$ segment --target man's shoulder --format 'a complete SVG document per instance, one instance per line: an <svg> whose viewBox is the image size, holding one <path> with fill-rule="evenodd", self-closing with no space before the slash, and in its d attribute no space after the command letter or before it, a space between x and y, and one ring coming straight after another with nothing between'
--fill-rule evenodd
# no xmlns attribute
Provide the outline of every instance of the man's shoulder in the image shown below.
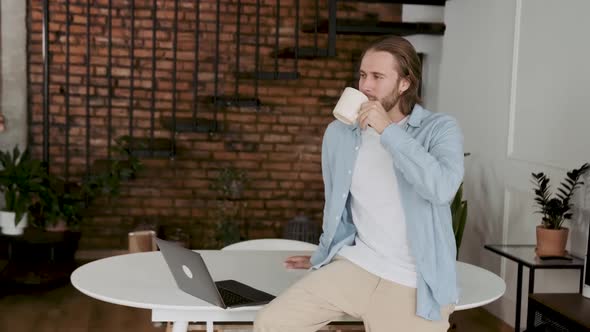
<svg viewBox="0 0 590 332"><path fill-rule="evenodd" d="M338 120L333 120L327 127L325 131L325 135L326 137L339 136L345 134L350 131L350 126L347 125Z"/></svg>
<svg viewBox="0 0 590 332"><path fill-rule="evenodd" d="M441 112L434 112L427 109L421 106L421 111L423 115L422 120L422 125L434 127L438 128L445 127L454 126L458 126L458 122L455 117L447 113Z"/></svg>

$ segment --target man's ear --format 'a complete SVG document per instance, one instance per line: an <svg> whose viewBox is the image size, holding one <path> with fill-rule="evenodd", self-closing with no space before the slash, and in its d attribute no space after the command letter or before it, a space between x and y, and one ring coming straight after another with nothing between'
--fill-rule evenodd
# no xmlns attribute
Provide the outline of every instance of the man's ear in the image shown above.
<svg viewBox="0 0 590 332"><path fill-rule="evenodd" d="M405 92L410 86L410 82L409 80L405 78L401 78L400 80L399 89L400 94Z"/></svg>

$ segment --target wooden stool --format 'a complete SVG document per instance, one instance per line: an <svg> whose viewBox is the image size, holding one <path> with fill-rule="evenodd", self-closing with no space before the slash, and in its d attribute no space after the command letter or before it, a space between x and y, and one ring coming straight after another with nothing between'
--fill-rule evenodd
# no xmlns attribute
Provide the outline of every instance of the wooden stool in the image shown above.
<svg viewBox="0 0 590 332"><path fill-rule="evenodd" d="M156 232L152 230L142 230L138 231L128 232L128 249L130 253L146 252L153 251L157 251L157 245L155 241Z"/></svg>

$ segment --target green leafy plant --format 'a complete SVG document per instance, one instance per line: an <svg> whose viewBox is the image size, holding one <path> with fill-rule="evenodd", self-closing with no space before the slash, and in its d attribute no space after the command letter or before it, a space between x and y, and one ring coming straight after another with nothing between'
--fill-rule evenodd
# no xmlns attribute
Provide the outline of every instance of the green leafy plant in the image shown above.
<svg viewBox="0 0 590 332"><path fill-rule="evenodd" d="M120 182L132 179L143 166L141 162L137 157L133 155L130 147L132 139L128 136L123 136L116 139L115 144L111 149L116 158L108 162L102 171L96 172L89 175L80 184L82 195L88 204L98 196L105 195L112 197L120 195Z"/></svg>
<svg viewBox="0 0 590 332"><path fill-rule="evenodd" d="M84 198L79 184L66 182L62 177L49 175L43 184L39 195L39 199L31 208L31 213L33 216L33 221L34 225L39 227L56 226L59 221L64 221L69 228L76 225L81 221L82 217L81 213L86 206L86 199Z"/></svg>
<svg viewBox="0 0 590 332"><path fill-rule="evenodd" d="M240 229L239 225L235 220L229 219L223 219L217 223L216 227L215 238L219 247L224 247L230 244L239 242L241 240L240 233Z"/></svg>
<svg viewBox="0 0 590 332"><path fill-rule="evenodd" d="M0 192L4 193L5 197L5 204L4 211L15 212L15 224L18 224L26 213L27 213L35 198L42 189L42 184L45 179L47 173L41 162L32 158L29 150L25 149L23 154L16 145L12 151L0 151Z"/></svg>
<svg viewBox="0 0 590 332"><path fill-rule="evenodd" d="M240 199L246 186L249 184L249 180L245 171L237 169L233 167L226 167L221 170L213 185L213 189L217 191L220 197L224 199Z"/></svg>
<svg viewBox="0 0 590 332"><path fill-rule="evenodd" d="M542 225L548 229L561 229L563 222L572 217L570 200L574 192L577 187L585 183L581 181L581 177L590 169L590 164L586 163L579 168L572 170L566 173L566 177L564 181L560 183L556 197L552 197L550 185L550 179L542 172L536 173L532 173L532 181L534 188L536 206L540 209L536 212L542 214Z"/></svg>
<svg viewBox="0 0 590 332"><path fill-rule="evenodd" d="M241 200L244 191L249 184L249 180L245 171L230 167L222 169L211 187L217 192L217 208L216 215L217 221L215 231L215 238L219 248L241 240L240 233L240 223L243 219L243 213L248 204ZM247 233L247 225L245 225L245 232Z"/></svg>
<svg viewBox="0 0 590 332"><path fill-rule="evenodd" d="M119 195L122 181L132 179L143 166L140 160L131 154L130 143L130 137L124 136L115 140L115 144L111 149L116 159L107 162L101 169L86 176L80 181L76 183L67 183L63 177L49 174L42 183L39 200L32 208L36 226L53 226L60 220L65 221L68 227L75 226L82 220L82 212L96 199L101 196L114 197Z"/></svg>
<svg viewBox="0 0 590 332"><path fill-rule="evenodd" d="M464 230L467 218L468 206L466 201L462 199L463 188L463 184L461 184L451 204L451 209L453 229L455 238L457 253L458 257L459 250L461 243Z"/></svg>

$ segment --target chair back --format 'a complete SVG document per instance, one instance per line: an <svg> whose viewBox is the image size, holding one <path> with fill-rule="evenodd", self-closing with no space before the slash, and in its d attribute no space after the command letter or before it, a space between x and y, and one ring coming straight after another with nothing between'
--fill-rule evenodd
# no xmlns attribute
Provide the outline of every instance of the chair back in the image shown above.
<svg viewBox="0 0 590 332"><path fill-rule="evenodd" d="M312 251L317 249L317 245L306 242L294 240L286 239L272 238L267 239L257 239L244 241L232 244L225 247L220 250L262 250L291 251L291 250L295 251L299 250L304 251L308 250Z"/></svg>

